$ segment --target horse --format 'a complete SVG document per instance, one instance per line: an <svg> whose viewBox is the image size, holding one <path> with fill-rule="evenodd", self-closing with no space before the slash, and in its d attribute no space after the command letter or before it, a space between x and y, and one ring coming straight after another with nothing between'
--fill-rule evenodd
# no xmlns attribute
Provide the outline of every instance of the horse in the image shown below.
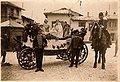
<svg viewBox="0 0 120 82"><path fill-rule="evenodd" d="M34 24L27 24L24 29L23 36L23 42L27 42L28 38L28 36L31 40L35 38L34 37L37 35L39 28L39 26L38 25L33 23Z"/></svg>
<svg viewBox="0 0 120 82"><path fill-rule="evenodd" d="M104 31L106 31L96 22L95 22L92 28L91 37L92 35L92 45L91 43L93 50L94 48L95 54L95 59L94 63L93 68L97 68L97 59L99 55L98 63L101 63L101 56L102 58L102 67L100 68L105 69L105 56L107 48L107 36L106 36Z"/></svg>

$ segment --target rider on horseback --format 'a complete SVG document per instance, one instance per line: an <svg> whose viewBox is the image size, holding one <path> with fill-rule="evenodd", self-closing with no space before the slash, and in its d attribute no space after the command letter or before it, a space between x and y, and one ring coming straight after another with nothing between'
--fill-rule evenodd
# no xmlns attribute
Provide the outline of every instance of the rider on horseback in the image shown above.
<svg viewBox="0 0 120 82"><path fill-rule="evenodd" d="M106 31L107 25L107 20L104 20L103 18L104 16L102 12L100 12L99 15L99 19L100 19L98 23L101 27L102 27L103 31L107 37L107 47L110 48L111 43L112 45L110 35L108 31L107 29Z"/></svg>
<svg viewBox="0 0 120 82"><path fill-rule="evenodd" d="M107 25L107 20L103 19L104 17L103 13L101 11L99 14L99 20L97 24L101 27L103 31L107 38L107 46L109 49L111 44L112 44L109 32L108 31L107 29L106 31ZM93 50L93 43L91 45ZM93 37L92 39L94 39Z"/></svg>

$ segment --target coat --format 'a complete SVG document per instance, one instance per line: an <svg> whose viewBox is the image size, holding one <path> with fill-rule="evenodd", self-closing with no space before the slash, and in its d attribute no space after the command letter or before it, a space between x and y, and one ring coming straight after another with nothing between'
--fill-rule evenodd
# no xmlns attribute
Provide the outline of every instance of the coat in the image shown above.
<svg viewBox="0 0 120 82"><path fill-rule="evenodd" d="M71 44L71 48L74 49L75 49L79 48L82 41L82 38L78 36L72 36Z"/></svg>
<svg viewBox="0 0 120 82"><path fill-rule="evenodd" d="M43 34L39 34L36 36L35 37L33 41L33 48L43 48L47 45L47 41L45 37L44 38Z"/></svg>

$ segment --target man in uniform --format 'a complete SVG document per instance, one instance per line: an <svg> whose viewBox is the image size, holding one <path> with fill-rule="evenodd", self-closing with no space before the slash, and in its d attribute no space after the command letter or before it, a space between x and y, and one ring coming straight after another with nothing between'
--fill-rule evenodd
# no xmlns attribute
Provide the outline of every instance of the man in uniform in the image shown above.
<svg viewBox="0 0 120 82"><path fill-rule="evenodd" d="M98 21L98 25L101 27L107 38L107 42L106 43L107 43L107 46L105 47L110 48L111 43L112 45L111 38L110 38L110 35L109 32L106 29L107 28L107 20L103 19L104 18L104 16L102 12L99 13L99 21ZM90 40L95 39L93 38L91 33ZM92 50L94 45L94 42L92 42L91 46L92 46ZM96 22L95 24L97 24ZM92 31L94 30L92 29ZM92 32L91 32L92 33Z"/></svg>
<svg viewBox="0 0 120 82"><path fill-rule="evenodd" d="M71 40L70 44L69 49L71 49L72 55L71 59L71 63L69 67L73 67L74 61L75 61L75 66L77 69L78 65L77 67L78 64L79 54L81 47L82 49L82 44L81 43L83 42L83 38L81 37L80 36L79 31L77 30L75 30L73 31L71 36L68 36L63 38L59 38L59 40L63 40L69 38L71 38ZM77 59L75 59L75 58L76 58Z"/></svg>
<svg viewBox="0 0 120 82"><path fill-rule="evenodd" d="M82 41L82 37L79 36L79 31L77 30L75 30L71 40L71 46L70 44L72 53L71 62L71 63L69 67L73 67L74 61L75 61L75 66L77 69L78 65L77 67L78 63L79 56L80 48L81 48L80 45ZM75 58L76 58L77 59L75 59Z"/></svg>
<svg viewBox="0 0 120 82"><path fill-rule="evenodd" d="M38 33L35 37L33 41L33 47L35 51L36 60L36 64L37 68L35 71L36 72L40 71L44 72L44 70L42 68L43 55L44 47L44 41L43 41L45 37L42 33L42 32L41 28L38 32Z"/></svg>
<svg viewBox="0 0 120 82"><path fill-rule="evenodd" d="M103 13L101 11L99 14L99 19L98 23L102 28L103 29L105 34L107 37L107 47L110 48L111 43L112 45L109 32L105 29L107 29L107 20L103 19L104 17Z"/></svg>

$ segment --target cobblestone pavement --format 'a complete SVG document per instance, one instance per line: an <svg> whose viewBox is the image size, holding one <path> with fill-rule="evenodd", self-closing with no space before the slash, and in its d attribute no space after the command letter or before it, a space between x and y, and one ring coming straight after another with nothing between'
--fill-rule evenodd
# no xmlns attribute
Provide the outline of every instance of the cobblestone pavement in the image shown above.
<svg viewBox="0 0 120 82"><path fill-rule="evenodd" d="M89 49L89 55L86 61L78 66L78 68L73 67L71 68L68 67L70 63L69 61L63 61L59 59L56 59L56 56L44 56L43 65L44 72L35 72L34 73L35 69L31 70L26 70L20 67L17 61L17 59L15 53L9 52L8 53L6 61L12 63L10 64L14 64L11 66L7 66L1 67L1 80L4 81L117 81L118 77L117 62L118 55L117 57L113 57L114 55L114 49L115 45L113 44L111 47L113 48L109 48L107 51L106 56L106 70L102 70L101 67L101 63L100 65L99 63L97 68L91 68L93 67L94 57L94 51L90 49L90 44L87 44L87 45Z"/></svg>

